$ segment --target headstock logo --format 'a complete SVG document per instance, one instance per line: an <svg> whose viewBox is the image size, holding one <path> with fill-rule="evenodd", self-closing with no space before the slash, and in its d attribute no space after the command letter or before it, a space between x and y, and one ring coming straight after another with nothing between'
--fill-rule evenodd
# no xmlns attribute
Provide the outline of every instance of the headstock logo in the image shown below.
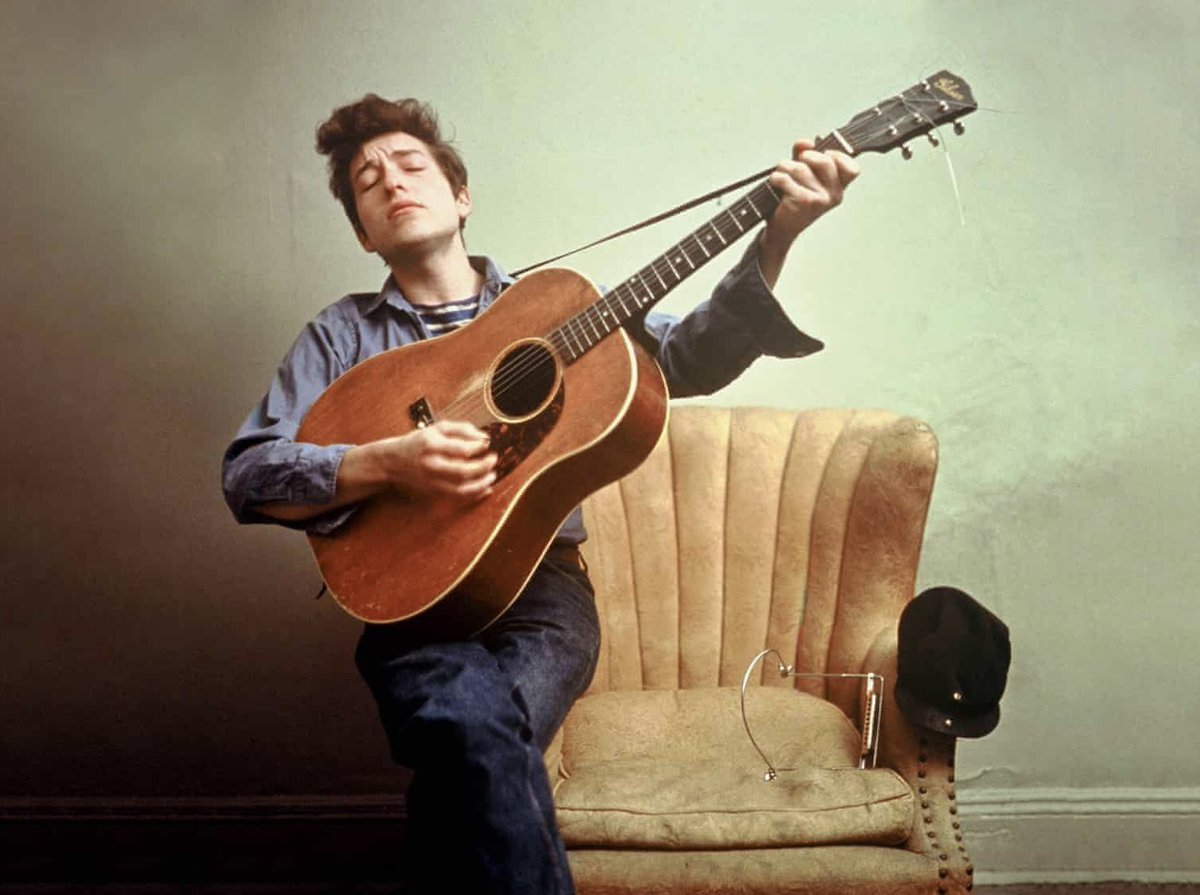
<svg viewBox="0 0 1200 895"><path fill-rule="evenodd" d="M959 82L949 77L943 76L934 81L932 86L956 100L960 101L965 101L965 97L959 88L960 88Z"/></svg>

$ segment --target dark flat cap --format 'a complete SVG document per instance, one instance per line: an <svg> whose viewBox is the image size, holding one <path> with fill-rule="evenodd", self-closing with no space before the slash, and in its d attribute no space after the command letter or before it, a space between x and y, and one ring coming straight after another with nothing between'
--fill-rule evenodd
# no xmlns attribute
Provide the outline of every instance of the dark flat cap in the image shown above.
<svg viewBox="0 0 1200 895"><path fill-rule="evenodd" d="M991 732L999 722L1001 697L1005 689L1011 654L1008 626L971 597L956 587L933 587L916 596L903 610L898 625L898 675L895 691L896 703L905 717L917 727L962 737L981 737Z"/></svg>

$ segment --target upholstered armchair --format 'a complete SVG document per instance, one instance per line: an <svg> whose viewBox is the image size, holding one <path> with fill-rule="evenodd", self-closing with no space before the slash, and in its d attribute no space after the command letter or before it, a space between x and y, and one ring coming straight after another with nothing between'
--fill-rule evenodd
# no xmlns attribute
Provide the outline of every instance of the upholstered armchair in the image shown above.
<svg viewBox="0 0 1200 895"><path fill-rule="evenodd" d="M937 460L936 438L925 424L884 412L731 409L673 407L668 432L642 468L587 500L584 511L590 535L584 551L596 589L605 640L597 674L547 754L561 828L580 895L627 893L940 893L969 891L973 874L958 821L954 787L955 738L912 728L899 713L892 696L897 660L896 626L900 611L911 597ZM745 699L746 719L763 754L758 753L743 725L741 683L753 658L771 647L798 673L879 673L885 681L877 765L861 770L863 704L860 679L783 675L774 656L758 665ZM768 782L764 755L778 774Z"/></svg>

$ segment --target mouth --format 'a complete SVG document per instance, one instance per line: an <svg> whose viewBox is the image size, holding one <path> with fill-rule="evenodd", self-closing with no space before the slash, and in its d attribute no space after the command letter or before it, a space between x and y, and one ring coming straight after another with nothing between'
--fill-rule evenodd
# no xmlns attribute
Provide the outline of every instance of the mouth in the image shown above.
<svg viewBox="0 0 1200 895"><path fill-rule="evenodd" d="M405 214L416 210L422 207L419 203L411 202L401 202L391 207L388 211L387 215L388 219L393 219L401 216Z"/></svg>

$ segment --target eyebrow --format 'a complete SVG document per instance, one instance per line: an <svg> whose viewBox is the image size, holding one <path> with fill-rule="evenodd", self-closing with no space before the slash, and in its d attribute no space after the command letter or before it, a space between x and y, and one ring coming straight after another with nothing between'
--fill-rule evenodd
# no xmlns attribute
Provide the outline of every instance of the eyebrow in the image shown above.
<svg viewBox="0 0 1200 895"><path fill-rule="evenodd" d="M411 156L423 156L427 155L422 150L414 148L407 149L397 149L387 154L392 158L403 158ZM351 172L350 177L352 181L357 180L363 172L373 168L379 168L379 163L373 159L367 159L356 170Z"/></svg>

